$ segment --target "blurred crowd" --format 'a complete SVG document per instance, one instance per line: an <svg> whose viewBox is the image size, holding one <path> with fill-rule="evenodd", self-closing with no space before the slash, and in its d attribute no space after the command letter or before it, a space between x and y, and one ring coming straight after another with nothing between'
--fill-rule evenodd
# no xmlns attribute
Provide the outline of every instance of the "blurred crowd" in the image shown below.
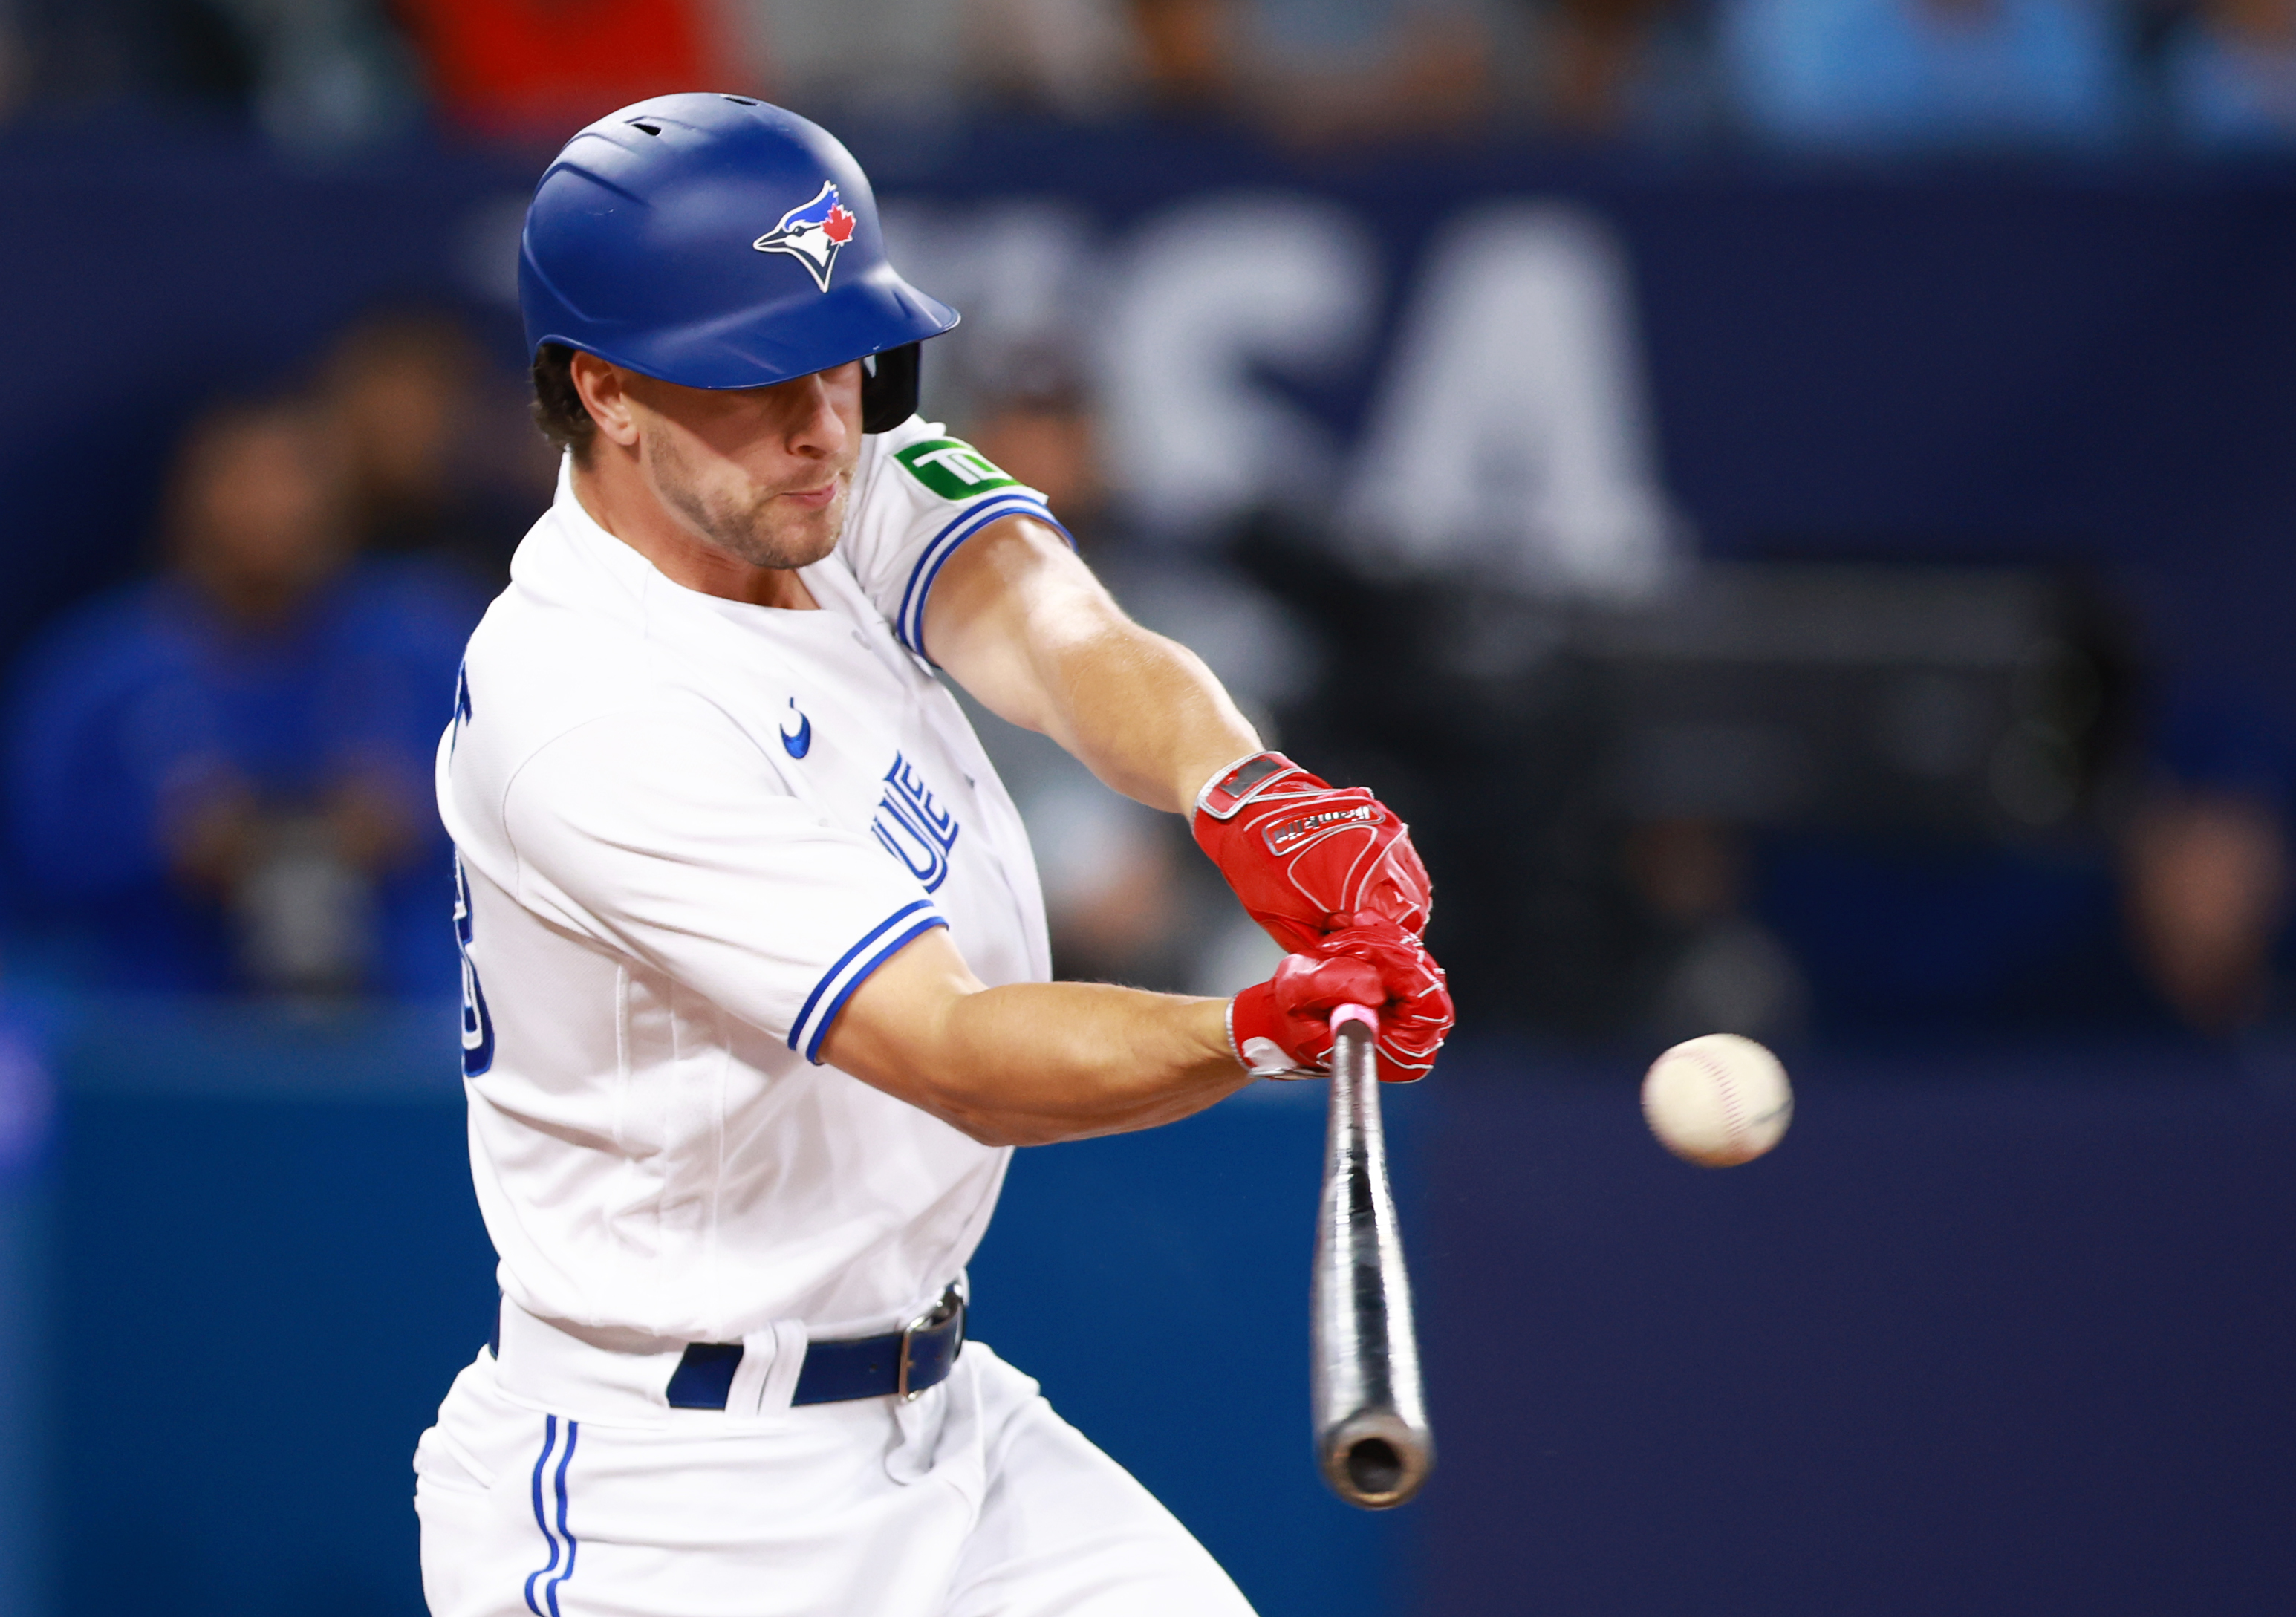
<svg viewBox="0 0 2296 1617"><path fill-rule="evenodd" d="M1211 530L1177 545L1112 472L1119 393L1014 298L1067 299L1003 262L948 289L978 318L932 352L928 408L1050 500L1131 611L1201 651L1271 737L1334 777L1373 784L1415 824L1439 885L1434 943L1455 971L1466 1025L1640 1039L1725 1027L1767 1036L2043 1022L2236 1031L2277 1014L2289 953L2291 751L2253 692L2197 693L2135 678L2091 726L2079 776L2046 806L1924 831L1606 798L1600 692L1620 671L1557 653L1570 615L1469 558L1402 588L1327 526L1286 532L1248 490ZM288 143L357 144L436 122L540 146L627 98L696 82L759 88L810 109L913 119L994 107L1082 118L1152 115L1258 124L1278 139L1318 144L1517 124L1586 135L1763 140L1862 150L2177 140L2224 147L2296 139L2296 0L0 0L0 80L16 110L137 100L255 120ZM226 390L189 414L152 505L147 576L67 610L12 657L0 748L0 956L80 986L139 991L451 993L445 841L429 801L431 759L463 642L549 488L550 459L523 415L524 381L450 308L390 305L355 321L292 375ZM1177 822L1105 792L1047 742L983 724L1037 839L1061 972L1215 994L1256 979L1267 957ZM903 214L901 249L939 286L930 205ZM1938 751L1933 677L1913 672L1915 753ZM1022 218L994 238L1028 246Z"/></svg>
<svg viewBox="0 0 2296 1617"><path fill-rule="evenodd" d="M4 735L12 931L53 972L84 984L131 990L441 993L455 989L455 962L440 943L446 843L430 800L431 759L462 646L547 485L548 459L537 444L523 483L469 462L474 413L492 404L474 342L452 314L409 308L381 310L344 332L308 374L206 404L180 436L157 502L150 575L66 612L17 659Z"/></svg>
<svg viewBox="0 0 2296 1617"><path fill-rule="evenodd" d="M1476 1027L1655 1041L1721 1027L1779 1038L2041 1027L2239 1032L2279 1013L2288 962L2292 754L2246 693L2195 694L2157 684L2077 702L2095 743L2061 795L2013 824L1956 820L1914 835L1887 815L1797 825L1611 795L1602 673L1564 655L1468 668L1456 656L1464 613L1489 610L1498 592L1356 572L1325 537L1249 517L1214 543L1180 551L1142 534L1111 497L1095 398L1065 366L1042 357L972 393L954 427L1054 502L1093 563L1136 615L1202 651L1274 740L1335 778L1372 783L1411 818L1438 880L1437 943ZM550 465L514 392L448 312L386 308L357 323L286 382L210 400L183 430L157 504L149 575L65 611L15 659L0 743L6 825L0 908L6 956L65 984L120 991L449 995L457 981L447 918L448 850L430 800L430 774L463 643L548 488ZM1272 957L1175 819L1106 792L1049 743L981 717L980 726L1036 839L1061 973L1214 994L1257 979ZM1535 646L1562 632L1537 600L1514 599L1513 640ZM514 464L469 449L506 435L528 447Z"/></svg>
<svg viewBox="0 0 2296 1617"><path fill-rule="evenodd" d="M1574 138L1740 142L1857 151L2152 144L2223 150L2296 144L2296 0L8 0L0 6L0 109L160 104L257 122L283 142L305 148L357 147L430 127L550 144L605 108L669 89L705 86L765 94L803 110L927 120L1000 109L1088 119L1160 115L1244 123L1307 144L1514 126Z"/></svg>

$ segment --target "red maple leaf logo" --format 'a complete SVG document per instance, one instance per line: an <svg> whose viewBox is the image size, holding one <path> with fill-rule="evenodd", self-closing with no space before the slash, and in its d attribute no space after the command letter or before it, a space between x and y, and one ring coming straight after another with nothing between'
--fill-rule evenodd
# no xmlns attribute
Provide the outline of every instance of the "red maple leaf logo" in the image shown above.
<svg viewBox="0 0 2296 1617"><path fill-rule="evenodd" d="M840 203L834 206L823 225L824 233L832 243L842 245L851 238L857 217Z"/></svg>

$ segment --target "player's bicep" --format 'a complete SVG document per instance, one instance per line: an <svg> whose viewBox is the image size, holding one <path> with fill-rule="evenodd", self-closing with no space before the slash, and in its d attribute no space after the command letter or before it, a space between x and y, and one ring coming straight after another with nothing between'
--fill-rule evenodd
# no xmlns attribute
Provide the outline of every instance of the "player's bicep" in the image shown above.
<svg viewBox="0 0 2296 1617"><path fill-rule="evenodd" d="M1016 516L998 522L972 539L945 563L926 604L922 629L934 659L974 698L1010 723L1057 735L1064 707L1058 684L1062 653L1130 626L1120 607L1062 536L1041 522Z"/></svg>
<svg viewBox="0 0 2296 1617"><path fill-rule="evenodd" d="M1060 527L1042 494L1007 474L961 440L943 436L938 424L914 419L890 432L872 438L850 517L839 545L840 556L906 648L930 658L939 656L929 645L924 615L947 566L988 529L1011 516L1029 516L1057 532Z"/></svg>

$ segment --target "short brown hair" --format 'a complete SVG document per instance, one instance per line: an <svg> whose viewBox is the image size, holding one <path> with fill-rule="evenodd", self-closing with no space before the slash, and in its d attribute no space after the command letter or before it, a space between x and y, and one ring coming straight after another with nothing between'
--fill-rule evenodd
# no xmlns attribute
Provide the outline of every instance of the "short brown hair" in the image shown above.
<svg viewBox="0 0 2296 1617"><path fill-rule="evenodd" d="M597 428L571 378L570 368L574 349L564 344L546 341L538 348L531 370L534 396L531 410L534 422L553 447L562 452L570 450L578 463L586 463Z"/></svg>

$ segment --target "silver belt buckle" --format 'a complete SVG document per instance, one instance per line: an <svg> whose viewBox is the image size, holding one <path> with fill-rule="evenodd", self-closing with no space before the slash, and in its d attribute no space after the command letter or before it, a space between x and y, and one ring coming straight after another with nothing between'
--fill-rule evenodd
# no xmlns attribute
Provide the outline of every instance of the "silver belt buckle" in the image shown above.
<svg viewBox="0 0 2296 1617"><path fill-rule="evenodd" d="M917 1333L946 1324L962 1304L953 1287L925 1313L908 1323L901 1331L897 1371L897 1397L905 1403L913 1402L930 1389L922 1388L912 1391L910 1385L912 1368L912 1338Z"/></svg>

